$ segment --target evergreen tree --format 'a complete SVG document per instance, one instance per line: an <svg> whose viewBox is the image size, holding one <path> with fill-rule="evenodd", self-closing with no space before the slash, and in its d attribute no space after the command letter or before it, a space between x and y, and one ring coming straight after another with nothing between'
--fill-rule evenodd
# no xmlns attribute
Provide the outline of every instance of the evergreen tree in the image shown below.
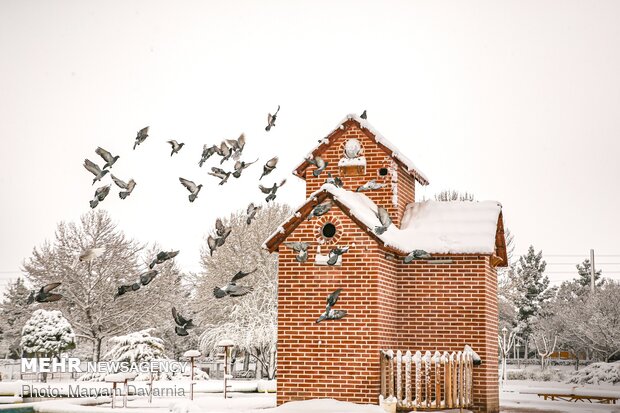
<svg viewBox="0 0 620 413"><path fill-rule="evenodd" d="M21 357L20 344L22 328L30 316L32 311L27 304L27 299L30 291L26 286L22 277L18 277L15 281L8 284L0 307L0 356L16 359Z"/></svg>
<svg viewBox="0 0 620 413"><path fill-rule="evenodd" d="M591 283L591 264L589 259L585 259L581 264L576 265L578 276L575 280L575 282L584 287L590 287ZM604 283L604 279L601 278L602 270L596 270L595 273L595 284L598 288Z"/></svg>
<svg viewBox="0 0 620 413"><path fill-rule="evenodd" d="M517 317L517 328L524 338L528 338L532 331L532 324L536 321L536 317L540 314L544 306L554 295L555 289L549 287L550 283L549 279L544 273L546 267L546 263L542 257L542 251L536 253L533 246L530 246L527 253L520 257L513 275L514 301L518 310Z"/></svg>

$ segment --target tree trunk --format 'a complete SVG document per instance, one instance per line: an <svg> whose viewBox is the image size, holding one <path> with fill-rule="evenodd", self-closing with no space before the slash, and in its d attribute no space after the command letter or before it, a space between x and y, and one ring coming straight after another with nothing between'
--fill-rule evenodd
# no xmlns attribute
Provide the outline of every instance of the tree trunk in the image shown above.
<svg viewBox="0 0 620 413"><path fill-rule="evenodd" d="M246 351L244 356L243 367L243 371L247 371L249 370L250 358L249 352Z"/></svg>
<svg viewBox="0 0 620 413"><path fill-rule="evenodd" d="M528 359L529 345L529 339L525 339L524 348L524 357L523 355L524 360L526 360Z"/></svg>
<svg viewBox="0 0 620 413"><path fill-rule="evenodd" d="M96 336L95 341L94 361L98 362L100 361L101 353L102 342L103 338L101 337L97 337Z"/></svg>

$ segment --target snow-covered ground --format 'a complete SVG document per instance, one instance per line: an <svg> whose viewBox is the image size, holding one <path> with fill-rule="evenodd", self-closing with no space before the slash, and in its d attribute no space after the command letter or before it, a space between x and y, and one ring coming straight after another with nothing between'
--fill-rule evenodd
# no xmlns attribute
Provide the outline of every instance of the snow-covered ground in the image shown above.
<svg viewBox="0 0 620 413"><path fill-rule="evenodd" d="M260 384L255 381L233 382L233 392L228 399L224 399L222 393L212 393L223 384L217 381L199 382L194 402L186 397L153 397L153 403L149 405L147 397L130 396L127 409L118 408L113 411L141 413L151 412L156 413L188 413L193 412L228 413L356 413L385 413L382 409L375 405L357 405L327 399L288 403L275 408L276 398L274 393L255 393ZM515 381L508 381L500 390L501 413L510 413L542 412L549 413L600 413L605 412L620 413L620 405L591 404L587 402L546 401L536 395L537 389L571 390L576 385L553 382ZM110 397L99 398L63 399L21 404L23 406L34 406L35 412L48 413L101 413L110 411ZM620 395L620 385L601 385L597 386L577 386L579 393L612 393ZM16 384L5 383L0 383L0 389L17 388ZM185 389L186 383L176 381L176 387ZM5 409L15 405L0 405L0 412ZM107 385L104 383L86 383L92 386ZM268 387L273 391L273 385L265 386L263 382L260 387ZM117 406L121 405L121 398L117 397ZM85 384L83 381L70 384Z"/></svg>

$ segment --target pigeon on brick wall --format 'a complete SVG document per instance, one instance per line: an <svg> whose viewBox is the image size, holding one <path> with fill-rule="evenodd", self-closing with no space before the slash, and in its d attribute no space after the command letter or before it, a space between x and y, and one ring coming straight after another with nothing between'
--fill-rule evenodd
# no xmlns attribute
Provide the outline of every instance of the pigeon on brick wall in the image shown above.
<svg viewBox="0 0 620 413"><path fill-rule="evenodd" d="M345 247L339 247L333 248L329 251L328 256L327 264L331 266L335 265L337 262L339 257L350 250L348 246Z"/></svg>
<svg viewBox="0 0 620 413"><path fill-rule="evenodd" d="M339 296L343 289L337 289L328 296L327 301L326 309L324 313L316 320L316 323L319 323L324 320L335 320L340 319L346 316L347 312L344 310L334 310L332 307L337 303Z"/></svg>
<svg viewBox="0 0 620 413"><path fill-rule="evenodd" d="M374 232L378 235L380 235L384 233L392 223L392 221L386 209L382 207L378 207L378 210L376 214L381 224L381 226L376 226L374 230Z"/></svg>
<svg viewBox="0 0 620 413"><path fill-rule="evenodd" d="M296 261L302 263L307 261L308 257L308 251L309 243L303 242L285 242L284 245L296 252L297 252Z"/></svg>
<svg viewBox="0 0 620 413"><path fill-rule="evenodd" d="M316 156L316 157L309 159L308 158L308 162L316 167L316 168L313 172L313 176L318 177L325 169L328 165L329 163L323 160L320 156Z"/></svg>
<svg viewBox="0 0 620 413"><path fill-rule="evenodd" d="M333 200L329 199L315 206L308 217L308 220L310 220L314 217L319 217L327 213L331 209L333 205Z"/></svg>
<svg viewBox="0 0 620 413"><path fill-rule="evenodd" d="M356 189L356 192L360 192L374 190L380 189L386 186L384 185L386 184L378 183L374 179L360 186Z"/></svg>
<svg viewBox="0 0 620 413"><path fill-rule="evenodd" d="M426 260L431 258L431 255L427 252L423 250L420 250L416 249L411 252L406 256L404 257L403 262L408 264L415 260Z"/></svg>

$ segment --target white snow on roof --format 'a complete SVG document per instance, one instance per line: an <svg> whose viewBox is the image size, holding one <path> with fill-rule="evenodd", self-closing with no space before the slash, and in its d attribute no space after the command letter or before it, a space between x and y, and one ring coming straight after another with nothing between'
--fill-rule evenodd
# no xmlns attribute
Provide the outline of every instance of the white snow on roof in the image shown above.
<svg viewBox="0 0 620 413"><path fill-rule="evenodd" d="M388 148L392 152L392 156L402 162L410 173L415 173L422 181L426 181L428 184L428 179L414 163L407 157L403 154L399 152L398 148L386 138L382 135L366 120L361 118L355 114L349 114L326 136L329 136L338 130L343 128L344 123L349 120L354 120L359 123L362 129L367 129L371 134L375 136L376 141ZM326 139L322 139L320 143L305 157L310 160L313 156L312 154L322 145L328 142ZM295 168L295 170L303 164L303 162Z"/></svg>
<svg viewBox="0 0 620 413"><path fill-rule="evenodd" d="M386 245L404 252L409 252L415 249L420 249L431 253L481 253L490 254L495 251L495 240L498 216L501 210L501 204L494 201L475 202L463 201L444 202L436 201L415 202L408 206L400 229L391 224L386 232L378 236ZM339 201L348 208L355 217L371 229L381 225L376 215L377 205L363 193L348 191L330 184L324 184L321 189L329 192Z"/></svg>

